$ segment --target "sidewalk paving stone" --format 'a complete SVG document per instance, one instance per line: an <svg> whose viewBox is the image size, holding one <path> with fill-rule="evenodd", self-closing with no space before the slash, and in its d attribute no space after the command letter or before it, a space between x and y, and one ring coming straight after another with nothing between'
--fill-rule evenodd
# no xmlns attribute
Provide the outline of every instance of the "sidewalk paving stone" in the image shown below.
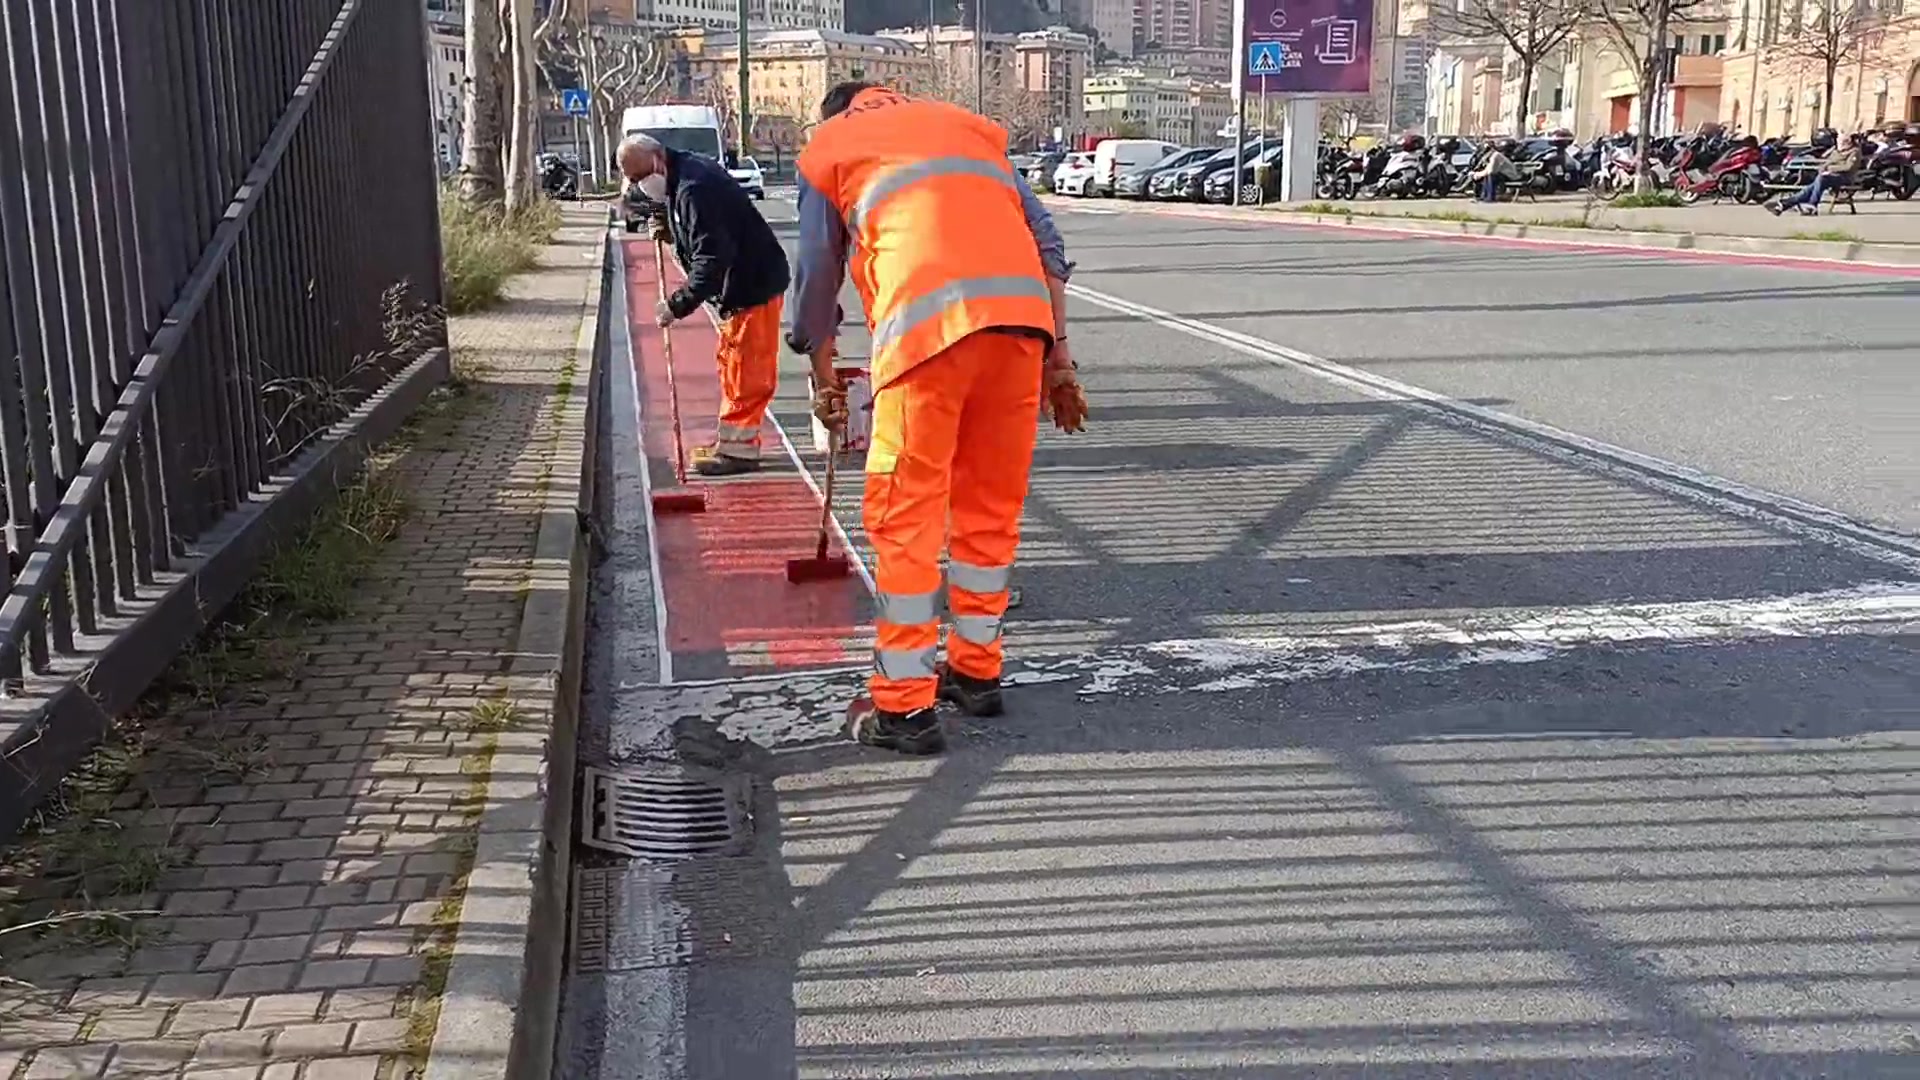
<svg viewBox="0 0 1920 1080"><path fill-rule="evenodd" d="M559 438L553 402L573 360L605 211L575 208L536 268L514 282L504 306L450 322L455 366L468 388L409 434L384 466L406 496L407 516L398 536L382 550L355 614L306 633L289 675L253 685L235 705L202 710L168 738L255 739L259 752L241 776L183 775L175 756L170 771L136 769L112 816L124 839L173 852L140 895L113 897L113 908L156 913L131 923L130 944L15 940L0 961L0 1078L139 1076L233 1077L254 1080L371 1080L404 1076L431 1035L432 1004L459 905L493 746L551 712L551 688L516 686L505 676L529 580L546 477L577 475L584 447ZM24 911L41 914L74 902L45 878L15 891Z"/></svg>

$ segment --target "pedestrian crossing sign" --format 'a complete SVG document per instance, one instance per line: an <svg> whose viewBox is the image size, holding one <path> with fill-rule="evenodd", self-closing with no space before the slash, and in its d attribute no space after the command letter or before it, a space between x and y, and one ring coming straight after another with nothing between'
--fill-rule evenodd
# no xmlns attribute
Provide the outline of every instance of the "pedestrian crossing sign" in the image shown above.
<svg viewBox="0 0 1920 1080"><path fill-rule="evenodd" d="M587 90L582 88L564 89L561 93L563 109L568 115L579 116L587 115L589 111L589 95Z"/></svg>
<svg viewBox="0 0 1920 1080"><path fill-rule="evenodd" d="M1282 71L1284 56L1284 44L1276 41L1267 42L1250 42L1248 48L1248 73L1252 75L1277 75Z"/></svg>

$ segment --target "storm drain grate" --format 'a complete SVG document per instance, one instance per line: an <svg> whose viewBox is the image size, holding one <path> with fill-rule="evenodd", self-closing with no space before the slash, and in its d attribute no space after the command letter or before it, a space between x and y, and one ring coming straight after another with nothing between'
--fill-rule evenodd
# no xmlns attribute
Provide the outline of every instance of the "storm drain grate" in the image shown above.
<svg viewBox="0 0 1920 1080"><path fill-rule="evenodd" d="M583 842L589 846L644 860L669 861L738 852L750 835L747 790L742 784L704 779L678 770L633 771L590 768L584 770L586 808L582 816Z"/></svg>

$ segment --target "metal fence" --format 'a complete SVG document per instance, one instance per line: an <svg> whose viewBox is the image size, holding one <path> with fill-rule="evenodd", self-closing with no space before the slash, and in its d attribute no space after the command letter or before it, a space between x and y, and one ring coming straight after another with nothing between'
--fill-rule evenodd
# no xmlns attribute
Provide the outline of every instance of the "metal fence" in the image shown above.
<svg viewBox="0 0 1920 1080"><path fill-rule="evenodd" d="M445 371L444 341L430 319L396 333L395 308L438 307L440 259L422 5L416 0L4 0L0 15L0 363L0 475L3 479L9 586L0 611L0 836L7 835L243 584L273 542L303 521Z"/></svg>

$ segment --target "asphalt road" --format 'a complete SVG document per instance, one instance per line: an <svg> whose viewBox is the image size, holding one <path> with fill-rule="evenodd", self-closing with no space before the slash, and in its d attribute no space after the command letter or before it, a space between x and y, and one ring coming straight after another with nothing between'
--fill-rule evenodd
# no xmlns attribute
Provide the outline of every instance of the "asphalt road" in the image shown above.
<svg viewBox="0 0 1920 1080"><path fill-rule="evenodd" d="M1350 235L1127 214L1060 214L1078 269L1073 338L1095 410L1088 433L1041 440L1018 575L1027 600L1009 626L1011 715L955 725L956 749L940 761L898 761L835 741L851 673L704 686L648 686L644 661L613 646L646 614L603 581L588 705L588 759L618 765L681 755L750 785L754 824L740 852L671 868L614 864L576 934L575 960L559 1074L571 1077L832 1078L1907 1077L1920 1062L1920 562L1909 534L1920 530L1917 283L1858 274ZM804 394L792 362L777 412L803 431ZM857 488L835 501L858 542ZM646 542L630 522L615 546Z"/></svg>

